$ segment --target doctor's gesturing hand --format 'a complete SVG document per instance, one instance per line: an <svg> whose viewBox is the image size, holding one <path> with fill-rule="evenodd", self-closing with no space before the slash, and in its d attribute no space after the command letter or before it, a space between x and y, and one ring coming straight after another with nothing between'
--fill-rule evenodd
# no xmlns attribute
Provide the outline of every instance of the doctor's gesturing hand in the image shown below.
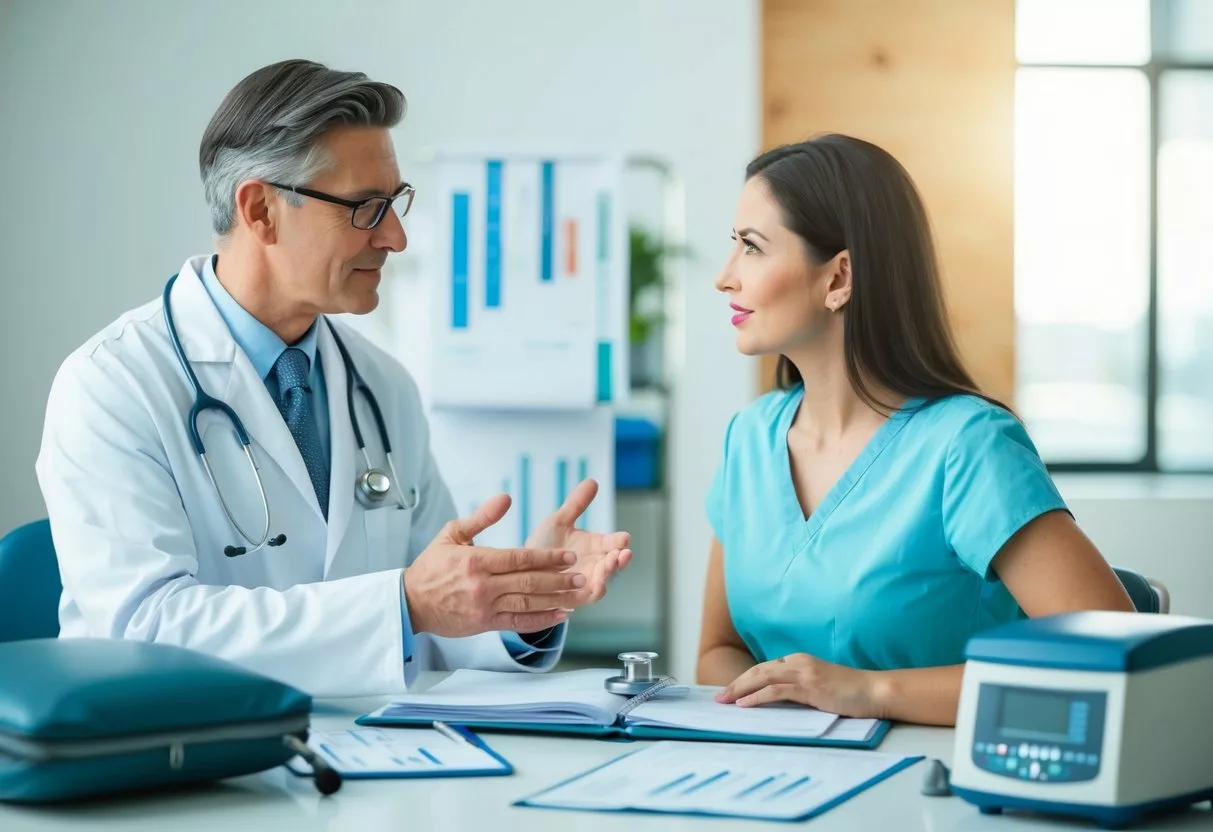
<svg viewBox="0 0 1213 832"><path fill-rule="evenodd" d="M566 612L602 598L611 575L631 562L630 537L626 532L592 533L574 527L598 490L595 481L587 480L579 484L561 508L542 523L520 549L499 549L475 546L474 537L501 519L511 505L509 495L501 494L487 500L472 516L451 521L404 573L404 587L413 630L446 637L462 637L492 630L511 630L522 633L536 632L559 624L567 618Z"/></svg>

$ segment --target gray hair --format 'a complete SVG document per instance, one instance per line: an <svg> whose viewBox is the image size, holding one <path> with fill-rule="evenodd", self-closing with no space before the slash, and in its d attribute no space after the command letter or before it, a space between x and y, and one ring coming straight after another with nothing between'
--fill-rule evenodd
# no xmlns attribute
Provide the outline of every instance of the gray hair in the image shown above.
<svg viewBox="0 0 1213 832"><path fill-rule="evenodd" d="M364 73L336 71L311 61L288 60L259 69L241 80L226 96L204 131L199 152L199 167L215 233L226 236L235 224L235 190L241 182L251 179L271 180L290 185L303 185L332 164L320 140L327 131L336 126L394 127L403 117L407 103L400 90L389 84L371 81ZM284 191L285 197L297 206L303 199L296 194Z"/></svg>

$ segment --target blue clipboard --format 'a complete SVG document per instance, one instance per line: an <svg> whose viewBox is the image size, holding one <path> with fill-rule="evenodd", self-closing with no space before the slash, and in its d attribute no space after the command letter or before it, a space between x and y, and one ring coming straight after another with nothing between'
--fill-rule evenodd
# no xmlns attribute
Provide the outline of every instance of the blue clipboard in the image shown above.
<svg viewBox="0 0 1213 832"><path fill-rule="evenodd" d="M546 805L536 802L545 795L590 776L635 754L644 753L642 749L620 755L606 762L545 788L537 793L514 801L511 805L518 807L617 814L673 815L705 817L718 817L783 822L798 823L821 815L924 759L923 755L910 755L833 798L795 816L783 817L773 817L766 815L748 814L743 811L733 812L706 811L687 808L675 810L625 807L610 808Z"/></svg>
<svg viewBox="0 0 1213 832"><path fill-rule="evenodd" d="M410 779L506 776L516 773L513 765L473 732L462 726L448 726L469 743L478 760L468 763L468 749L451 745L450 740L432 729L432 722L416 728L428 728L435 741L416 746L414 742L423 731L390 731L395 746L374 738L370 731L360 731L356 728L337 731L314 732L308 743L325 761L345 779ZM367 751L360 755L353 741L336 749L329 740L344 733L355 739L362 736L367 742ZM312 775L311 767L298 756L286 763L287 769L300 778ZM462 765L451 765L448 761L455 756L463 759ZM385 755L389 764L383 764Z"/></svg>
<svg viewBox="0 0 1213 832"><path fill-rule="evenodd" d="M459 721L457 725L477 731L509 733L533 733L562 736L574 736L619 741L666 739L670 740L720 742L807 747L829 747L862 750L877 750L893 725L889 720L880 720L871 735L864 740L843 740L826 737L806 738L740 734L636 725L632 726L608 725L559 725L521 722ZM355 723L362 726L407 727L428 726L431 721L423 718L366 714L356 718Z"/></svg>

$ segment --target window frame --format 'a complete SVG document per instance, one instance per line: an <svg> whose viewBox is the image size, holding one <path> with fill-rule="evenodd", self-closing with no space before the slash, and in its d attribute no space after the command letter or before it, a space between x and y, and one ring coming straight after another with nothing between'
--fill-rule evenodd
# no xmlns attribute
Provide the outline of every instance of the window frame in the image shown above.
<svg viewBox="0 0 1213 832"><path fill-rule="evenodd" d="M1118 63L1076 63L1017 61L1017 73L1021 69L1098 70L1136 70L1144 73L1148 86L1149 103L1148 146L1148 294L1146 314L1146 386L1145 453L1136 461L1122 462L1046 460L1047 469L1055 473L1148 473L1213 474L1213 467L1161 468L1158 457L1158 408L1160 365L1158 329L1159 321L1158 240L1158 176L1160 151L1161 81L1166 73L1179 70L1213 73L1213 58L1200 61L1176 59L1170 56L1162 34L1170 29L1164 25L1169 14L1169 3L1165 0L1150 0L1150 57L1146 64Z"/></svg>

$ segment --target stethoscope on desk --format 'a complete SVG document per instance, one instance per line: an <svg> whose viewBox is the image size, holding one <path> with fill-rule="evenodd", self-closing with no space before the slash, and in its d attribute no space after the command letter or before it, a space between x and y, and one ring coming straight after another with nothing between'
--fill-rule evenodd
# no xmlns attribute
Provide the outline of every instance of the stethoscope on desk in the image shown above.
<svg viewBox="0 0 1213 832"><path fill-rule="evenodd" d="M229 558L259 551L267 546L276 547L286 543L286 534L270 537L270 509L259 469L252 450L248 433L234 410L224 402L209 395L202 387L186 356L175 325L170 303L170 293L178 275L173 275L166 283L163 293L163 313L169 337L180 364L193 390L195 399L187 417L187 427L191 442L202 463L227 517L248 546L226 546L223 553ZM350 421L365 467L356 478L355 496L366 509L382 506L393 489L393 483L402 484L395 467L388 432L376 398L355 366L344 344L331 324L324 319L341 355L347 378L346 397ZM210 466L197 424L199 414L207 410L218 410L231 422L251 467L263 505L264 524L259 540L248 534L232 514ZM355 387L362 393L371 409L391 476L372 465L358 421L354 401ZM419 495L416 487L410 487L405 493L399 487L398 508L410 511L418 507Z"/></svg>

